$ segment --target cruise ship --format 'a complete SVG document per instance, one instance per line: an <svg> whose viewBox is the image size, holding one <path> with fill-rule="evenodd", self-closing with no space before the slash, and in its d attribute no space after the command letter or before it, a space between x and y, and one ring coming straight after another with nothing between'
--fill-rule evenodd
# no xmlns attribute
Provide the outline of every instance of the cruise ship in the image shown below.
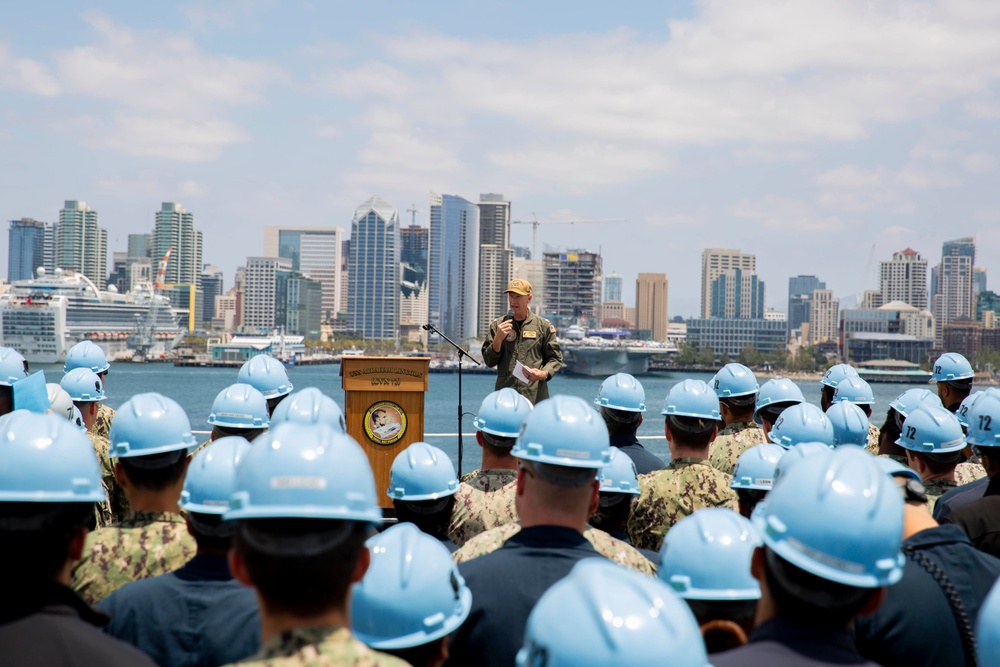
<svg viewBox="0 0 1000 667"><path fill-rule="evenodd" d="M630 332L604 329L587 331L578 325L573 325L564 330L559 342L563 353L566 373L596 377L605 377L622 372L634 375L642 375L648 373L650 359L655 356L674 353L678 350L674 345L648 341L638 341L625 338Z"/></svg>
<svg viewBox="0 0 1000 667"><path fill-rule="evenodd" d="M146 285L126 294L118 293L115 289L101 290L88 278L76 272L58 269L50 273L40 266L34 279L15 281L0 299L0 334L2 345L16 349L31 363L59 363L64 361L68 350L81 340L90 340L102 348L109 359L126 357L136 353L148 358L171 351L185 333L167 298L154 292L152 285Z"/></svg>

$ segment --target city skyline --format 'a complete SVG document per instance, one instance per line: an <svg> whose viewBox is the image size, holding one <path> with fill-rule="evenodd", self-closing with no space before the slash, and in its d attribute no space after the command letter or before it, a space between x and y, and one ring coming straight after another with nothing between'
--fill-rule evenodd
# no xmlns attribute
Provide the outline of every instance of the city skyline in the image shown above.
<svg viewBox="0 0 1000 667"><path fill-rule="evenodd" d="M626 223L538 226L539 247L586 248L602 255L604 272L616 272L630 286L641 272L665 273L671 282L670 313L699 314L698 251L707 246L737 247L756 256L769 307L786 308L782 286L789 276L815 274L841 299L879 288L878 259L911 246L936 266L938 248L947 240L975 235L980 266L990 268L1000 256L1000 201L994 183L1000 163L998 41L1000 10L973 0L886 3L822 0L790 7L785 1L637 3L628 8L511 1L499 16L494 7L443 2L381 11L377 5L194 2L145 4L98 0L82 11L73 3L7 5L0 12L0 87L6 106L0 122L0 218L56 222L61 200L87 200L108 232L108 255L125 248L128 234L143 229L158 202L179 201L196 213L205 249L203 261L220 267L229 280L248 256L258 255L263 227L282 223L345 228L357 203L375 194L403 208L432 191L457 193L471 201L481 192L501 192L512 202L511 219L549 221L622 218ZM531 247L531 225L513 225L511 244Z"/></svg>

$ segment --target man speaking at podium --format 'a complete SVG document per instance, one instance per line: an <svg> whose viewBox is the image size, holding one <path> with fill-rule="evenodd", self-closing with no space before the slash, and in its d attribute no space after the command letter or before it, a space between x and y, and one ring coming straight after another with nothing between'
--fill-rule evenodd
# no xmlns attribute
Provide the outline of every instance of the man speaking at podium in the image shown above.
<svg viewBox="0 0 1000 667"><path fill-rule="evenodd" d="M557 341L555 327L547 320L529 311L528 305L532 299L532 286L527 280L513 279L506 289L510 311L504 316L493 321L490 327L490 332L482 346L483 360L488 367L497 367L498 374L495 388L511 387L534 404L549 397L547 383L563 365L563 357Z"/></svg>

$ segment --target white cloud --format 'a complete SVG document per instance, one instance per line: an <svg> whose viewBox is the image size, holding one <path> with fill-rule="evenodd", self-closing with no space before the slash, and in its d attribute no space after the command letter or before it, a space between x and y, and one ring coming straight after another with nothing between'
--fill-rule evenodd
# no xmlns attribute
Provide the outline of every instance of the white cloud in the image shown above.
<svg viewBox="0 0 1000 667"><path fill-rule="evenodd" d="M533 180L560 184L572 190L581 192L592 186L623 183L671 168L671 161L660 153L646 149L590 142L569 146L557 146L522 148L495 151L486 156L490 163L508 172L514 172Z"/></svg>
<svg viewBox="0 0 1000 667"><path fill-rule="evenodd" d="M976 152L964 157L961 162L963 167L970 173L984 173L993 171L997 165L997 160L992 156L984 152Z"/></svg>
<svg viewBox="0 0 1000 667"><path fill-rule="evenodd" d="M839 231L845 227L836 216L819 216L806 201L776 196L771 195L758 200L744 200L728 208L726 212L731 216L759 221L765 229L773 231L786 231L801 234Z"/></svg>
<svg viewBox="0 0 1000 667"><path fill-rule="evenodd" d="M181 182L177 187L178 194L183 197L203 197L207 195L209 191L208 185L189 179Z"/></svg>
<svg viewBox="0 0 1000 667"><path fill-rule="evenodd" d="M232 123L224 120L201 120L121 114L116 114L109 123L91 118L81 118L66 126L88 147L112 150L130 155L159 158L189 162L209 161L217 158L225 146L248 140L242 130Z"/></svg>
<svg viewBox="0 0 1000 667"><path fill-rule="evenodd" d="M923 169L915 166L907 166L900 170L893 179L896 183L906 188L918 190L955 187L960 184L959 180L947 172Z"/></svg>
<svg viewBox="0 0 1000 667"><path fill-rule="evenodd" d="M162 194L163 190L158 180L148 176L128 177L116 176L98 176L97 181L98 192L104 195L112 195L117 197L154 199Z"/></svg>
<svg viewBox="0 0 1000 667"><path fill-rule="evenodd" d="M59 83L53 76L45 64L29 58L19 58L12 55L8 46L0 41L0 89L6 88L30 93L47 97L54 97L59 95L61 91Z"/></svg>
<svg viewBox="0 0 1000 667"><path fill-rule="evenodd" d="M375 187L390 187L404 189L421 189L431 182L448 182L460 178L465 171L461 161L448 145L434 143L419 136L404 132L379 131L374 133L368 143L359 151L358 158L361 168L349 173L346 178L351 184Z"/></svg>

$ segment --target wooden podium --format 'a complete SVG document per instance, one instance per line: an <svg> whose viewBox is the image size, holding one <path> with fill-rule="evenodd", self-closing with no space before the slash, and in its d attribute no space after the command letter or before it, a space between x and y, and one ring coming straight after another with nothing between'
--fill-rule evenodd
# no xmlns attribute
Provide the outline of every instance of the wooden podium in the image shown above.
<svg viewBox="0 0 1000 667"><path fill-rule="evenodd" d="M429 357L391 357L347 356L342 358L340 370L345 397L345 410L348 434L360 443L367 456L374 474L379 507L392 508L392 501L386 494L392 462L398 453L414 442L422 441L424 436L424 395L428 387Z"/></svg>

